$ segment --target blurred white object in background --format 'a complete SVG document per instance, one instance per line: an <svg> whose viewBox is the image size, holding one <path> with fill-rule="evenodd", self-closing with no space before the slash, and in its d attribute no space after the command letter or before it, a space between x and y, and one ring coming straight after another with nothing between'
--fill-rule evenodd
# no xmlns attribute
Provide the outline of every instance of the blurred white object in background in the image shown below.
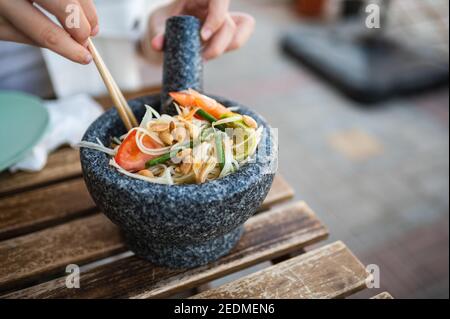
<svg viewBox="0 0 450 319"><path fill-rule="evenodd" d="M95 0L100 22L100 33L94 40L95 44L116 81L122 90L137 90L145 86L158 85L161 81L161 68L147 63L139 56L136 49L138 41L146 25L146 20L150 12L158 6L168 2L167 0ZM88 66L77 65L47 50L43 50L44 57L48 68L56 96L60 98L82 93L97 95L106 94L106 89L93 63Z"/></svg>
<svg viewBox="0 0 450 319"><path fill-rule="evenodd" d="M42 170L47 162L48 154L63 145L67 144L73 147L81 140L84 133L92 122L103 113L103 109L93 99L86 95L77 95L66 99L55 101L44 102L50 117L50 123L46 133L40 142L21 160L8 169L12 172L21 171L35 172Z"/></svg>

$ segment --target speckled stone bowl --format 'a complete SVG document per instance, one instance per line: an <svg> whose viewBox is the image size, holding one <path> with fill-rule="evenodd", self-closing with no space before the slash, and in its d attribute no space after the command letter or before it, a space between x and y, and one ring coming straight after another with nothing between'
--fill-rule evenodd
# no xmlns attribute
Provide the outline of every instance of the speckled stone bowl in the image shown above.
<svg viewBox="0 0 450 319"><path fill-rule="evenodd" d="M109 156L97 151L83 148L80 152L83 174L88 189L96 204L123 232L129 248L137 255L159 265L174 268L188 268L206 264L228 253L240 239L245 221L254 214L265 198L272 184L277 163L277 148L267 124L264 119L241 105L240 113L253 116L259 124L266 128L257 155L257 160L242 167L238 171L223 178L198 185L162 185L150 183L125 176L109 165ZM106 145L110 144L111 137L120 136L126 132L116 110L112 109L96 120L86 132L83 140L95 142L97 137ZM145 111L144 104L151 105L158 109L160 105L160 96L150 96L130 101L130 105L138 118L142 118ZM220 102L227 106L237 106L237 103L218 98Z"/></svg>

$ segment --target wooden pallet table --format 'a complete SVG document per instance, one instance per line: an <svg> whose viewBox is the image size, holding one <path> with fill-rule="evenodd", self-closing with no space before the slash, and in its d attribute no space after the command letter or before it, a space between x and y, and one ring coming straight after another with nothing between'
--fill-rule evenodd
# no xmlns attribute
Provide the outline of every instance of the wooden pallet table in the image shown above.
<svg viewBox="0 0 450 319"><path fill-rule="evenodd" d="M365 288L368 275L363 265L342 242L336 242L312 250L306 248L327 238L328 231L305 202L291 201L294 194L292 189L281 176L277 176L270 192L259 212L246 223L243 237L231 253L208 265L188 270L170 269L155 266L136 257L127 250L119 230L96 207L89 195L82 179L78 151L64 147L51 155L47 167L39 173L0 173L0 298L163 298L204 285L213 280L266 261L274 261L273 266L240 278L217 288L195 293L191 298L343 298ZM70 289L66 287L66 267L69 263L81 266L80 289ZM387 293L376 298L390 298Z"/></svg>

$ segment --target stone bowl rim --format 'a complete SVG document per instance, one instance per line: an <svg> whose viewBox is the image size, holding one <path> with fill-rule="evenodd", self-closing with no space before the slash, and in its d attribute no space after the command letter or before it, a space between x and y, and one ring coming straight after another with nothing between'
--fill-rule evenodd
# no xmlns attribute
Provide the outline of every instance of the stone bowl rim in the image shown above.
<svg viewBox="0 0 450 319"><path fill-rule="evenodd" d="M209 191L216 192L220 189L224 196L232 196L250 188L256 182L260 179L263 174L262 172L267 172L276 159L277 151L269 138L270 131L270 127L265 119L261 116L247 107L226 98L214 95L207 95L216 99L227 106L236 106L240 107L239 113L251 115L257 121L259 125L263 125L265 129L262 140L269 141L270 145L264 144L271 149L269 153L261 155L264 162L258 161L252 163L248 163L243 166L236 172L228 175L222 178L200 184L193 184L171 185L153 183L132 178L122 174L108 164L104 167L94 167L88 157L97 159L101 162L109 162L110 156L101 152L84 148L80 148L80 159L82 164L84 177L86 180L86 172L94 173L101 183L113 188L118 187L120 181L124 181L128 185L132 187L134 192L146 194L150 188L152 192L161 193L172 193L178 196L182 193L192 200L203 201L201 194ZM105 130L109 131L121 123L116 109L112 108L104 113L91 124L84 135L82 140L95 141L95 127L100 124ZM130 105L135 112L136 108L142 107L147 103L143 100L159 99L160 94L155 94L137 98L129 101ZM105 127L109 120L113 121L114 126L109 125ZM220 196L209 199L212 200L221 200ZM237 183L241 187L234 187Z"/></svg>

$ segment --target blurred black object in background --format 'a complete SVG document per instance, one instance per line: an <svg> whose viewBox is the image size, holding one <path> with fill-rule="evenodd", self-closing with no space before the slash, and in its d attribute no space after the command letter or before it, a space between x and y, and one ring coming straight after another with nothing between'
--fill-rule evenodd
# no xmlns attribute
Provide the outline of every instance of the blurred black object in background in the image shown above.
<svg viewBox="0 0 450 319"><path fill-rule="evenodd" d="M359 0L345 0L342 6L342 16L345 17L353 17L358 15L361 11L363 6L363 2Z"/></svg>
<svg viewBox="0 0 450 319"><path fill-rule="evenodd" d="M307 26L303 25L297 30L286 35L282 40L282 48L289 56L293 57L311 69L345 94L360 103L373 104L395 96L414 94L438 87L448 83L448 61L440 60L436 56L430 55L426 44L419 50L413 50L387 35L385 28L389 1L384 1L381 7L381 29L368 29L365 24L365 17L362 17L364 1L350 0L343 3L342 12L343 21L331 26L319 24Z"/></svg>

